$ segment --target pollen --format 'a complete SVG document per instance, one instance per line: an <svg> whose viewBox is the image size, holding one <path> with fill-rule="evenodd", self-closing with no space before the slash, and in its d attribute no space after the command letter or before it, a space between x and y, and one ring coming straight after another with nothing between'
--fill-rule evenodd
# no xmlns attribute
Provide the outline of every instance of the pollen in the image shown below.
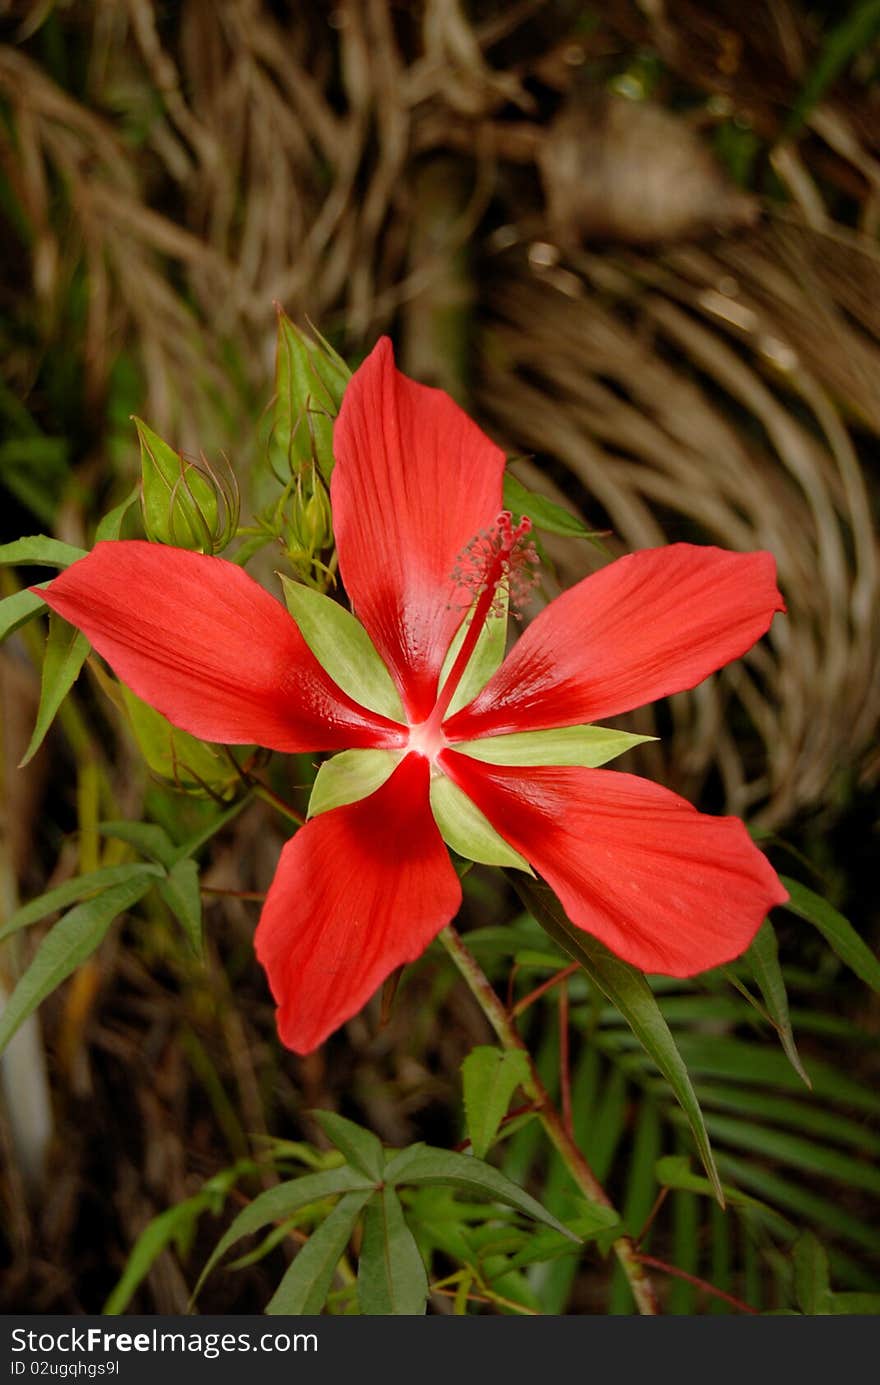
<svg viewBox="0 0 880 1385"><path fill-rule="evenodd" d="M472 594L469 603L491 590L491 614L504 615L506 595L508 608L514 616L518 616L539 578L539 559L534 543L529 539L533 524L528 516L523 516L518 524L514 526L511 511L501 511L494 525L479 532L462 551L452 572L452 580L463 590Z"/></svg>

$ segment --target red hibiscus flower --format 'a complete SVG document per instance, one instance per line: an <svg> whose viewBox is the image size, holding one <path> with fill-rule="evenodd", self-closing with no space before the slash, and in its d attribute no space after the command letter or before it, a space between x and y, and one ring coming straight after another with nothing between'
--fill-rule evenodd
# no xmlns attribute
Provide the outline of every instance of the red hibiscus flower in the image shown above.
<svg viewBox="0 0 880 1385"><path fill-rule="evenodd" d="M331 495L340 569L373 677L369 695L302 617L298 622L248 575L229 561L140 542L103 542L44 591L49 606L81 629L126 684L179 727L205 740L291 751L347 751L319 775L310 821L284 847L254 940L275 997L282 1041L306 1053L360 1008L394 968L417 957L458 911L462 891L442 838L476 859L534 868L553 888L571 920L643 970L684 977L728 961L747 948L768 909L788 896L738 819L705 816L662 786L596 766L633 741L590 724L692 686L751 647L782 607L772 556L680 544L626 556L582 581L541 611L502 662L505 597L528 563L527 522L516 528L501 510L503 455L447 396L398 374L387 338L351 379L336 427ZM480 690L473 670L486 668L494 633L496 671Z"/></svg>

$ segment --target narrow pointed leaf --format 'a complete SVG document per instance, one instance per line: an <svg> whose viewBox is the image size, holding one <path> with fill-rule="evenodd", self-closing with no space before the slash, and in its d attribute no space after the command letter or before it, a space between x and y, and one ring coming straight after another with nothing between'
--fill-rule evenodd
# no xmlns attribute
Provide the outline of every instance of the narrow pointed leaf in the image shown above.
<svg viewBox="0 0 880 1385"><path fill-rule="evenodd" d="M45 603L37 591L25 589L0 600L0 643L45 608Z"/></svg>
<svg viewBox="0 0 880 1385"><path fill-rule="evenodd" d="M245 1236L261 1229L268 1224L284 1220L302 1209L327 1197L354 1191L362 1192L366 1201L376 1185L360 1172L346 1165L337 1168L302 1176L270 1188L256 1197L235 1219L216 1245L199 1278L193 1296L197 1296L206 1278L232 1245Z"/></svg>
<svg viewBox="0 0 880 1385"><path fill-rule="evenodd" d="M49 622L49 634L43 667L40 700L35 727L28 747L20 763L21 768L30 761L40 747L61 705L77 678L90 649L87 637L50 611Z"/></svg>
<svg viewBox="0 0 880 1385"><path fill-rule="evenodd" d="M385 1161L384 1151L380 1140L370 1131L332 1111L316 1110L312 1114L326 1135L340 1151L351 1166L375 1181L382 1180Z"/></svg>
<svg viewBox="0 0 880 1385"><path fill-rule="evenodd" d="M861 979L876 991L880 991L880 962L845 917L819 896L799 882L788 878L780 877L791 898L784 907L818 929L840 959Z"/></svg>
<svg viewBox="0 0 880 1385"><path fill-rule="evenodd" d="M12 565L66 567L87 555L85 550L44 535L35 535L21 538L13 542L0 546L0 565Z"/></svg>
<svg viewBox="0 0 880 1385"><path fill-rule="evenodd" d="M161 867L143 862L136 862L102 868L67 881L22 906L11 915L0 928L0 941L17 931L72 903L93 895L99 894L110 887L138 879L162 878L164 873Z"/></svg>
<svg viewBox="0 0 880 1385"><path fill-rule="evenodd" d="M320 1313L330 1288L336 1267L347 1246L361 1212L371 1195L369 1191L347 1192L296 1256L264 1311L270 1315L316 1315Z"/></svg>
<svg viewBox="0 0 880 1385"><path fill-rule="evenodd" d="M770 920L765 920L746 954L746 958L763 996L770 1015L777 1029L783 1049L795 1070L808 1088L812 1085L809 1077L800 1059L792 1030L786 987L779 961L776 934Z"/></svg>
<svg viewBox="0 0 880 1385"><path fill-rule="evenodd" d="M452 748L475 759L491 764L521 766L550 765L599 767L635 746L657 738L621 732L595 725L581 725L548 730L503 734L455 744Z"/></svg>
<svg viewBox="0 0 880 1385"><path fill-rule="evenodd" d="M199 871L196 862L191 859L183 859L175 863L159 886L160 894L179 922L190 944L197 955L201 954L203 944L202 929L202 907L199 883Z"/></svg>
<svg viewBox="0 0 880 1385"><path fill-rule="evenodd" d="M399 1199L393 1188L386 1187L372 1197L365 1211L363 1236L358 1269L358 1296L362 1314L370 1315L420 1315L425 1313L428 1285L424 1263L413 1235L406 1223Z"/></svg>
<svg viewBox="0 0 880 1385"><path fill-rule="evenodd" d="M177 850L165 830L156 824L138 822L114 821L98 823L97 829L101 834L128 842L144 855L149 857L167 869L173 866L177 857Z"/></svg>
<svg viewBox="0 0 880 1385"><path fill-rule="evenodd" d="M354 616L332 598L281 575L287 608L296 622L303 637L318 661L341 689L362 706L400 722L406 720L398 692L386 667L365 630Z"/></svg>
<svg viewBox="0 0 880 1385"><path fill-rule="evenodd" d="M114 919L144 896L153 882L153 875L142 876L111 887L94 899L82 902L62 917L42 941L30 965L17 984L0 1017L0 1053L20 1026L45 998L98 948Z"/></svg>
<svg viewBox="0 0 880 1385"><path fill-rule="evenodd" d="M470 1194L480 1194L504 1203L537 1221L571 1237L571 1233L537 1201L493 1167L475 1157L416 1144L401 1152L386 1165L385 1182L393 1186L419 1186L436 1184L456 1187Z"/></svg>
<svg viewBox="0 0 880 1385"><path fill-rule="evenodd" d="M491 865L511 867L529 874L533 873L527 861L509 845L467 795L445 775L431 779L430 790L431 808L440 833L447 845L467 859Z"/></svg>
<svg viewBox="0 0 880 1385"><path fill-rule="evenodd" d="M139 494L139 487L135 486L124 500L104 515L96 528L95 537L95 542L119 539L124 519L128 512L137 501Z"/></svg>
<svg viewBox="0 0 880 1385"><path fill-rule="evenodd" d="M511 511L517 521L525 514L530 518L536 528L543 531L572 537L595 538L595 534L587 528L579 518L548 498L530 491L508 470L504 475L503 496L505 507Z"/></svg>
<svg viewBox="0 0 880 1385"><path fill-rule="evenodd" d="M517 1087L529 1078L529 1065L525 1053L519 1050L504 1050L489 1046L478 1046L471 1051L461 1066L465 1113L468 1134L474 1155L482 1160L491 1146Z"/></svg>
<svg viewBox="0 0 880 1385"><path fill-rule="evenodd" d="M323 763L317 774L309 801L308 814L310 818L369 796L384 784L400 763L403 753L376 749L344 750Z"/></svg>
<svg viewBox="0 0 880 1385"><path fill-rule="evenodd" d="M596 986L621 1012L641 1045L667 1080L688 1121L702 1162L713 1185L719 1203L724 1206L724 1196L701 1109L680 1051L644 975L616 957L595 938L570 923L552 892L543 884L519 876L511 878L523 901L557 944L579 963Z"/></svg>
<svg viewBox="0 0 880 1385"><path fill-rule="evenodd" d="M828 1255L818 1238L812 1232L804 1232L798 1238L793 1248L793 1259L795 1275L795 1290L798 1306L805 1315L818 1315L827 1312L826 1302L830 1292L830 1277Z"/></svg>
<svg viewBox="0 0 880 1385"><path fill-rule="evenodd" d="M191 1235L196 1221L209 1204L205 1193L199 1193L159 1214L145 1228L136 1241L120 1278L101 1310L102 1315L116 1315L124 1313L133 1295L159 1255L179 1237Z"/></svg>

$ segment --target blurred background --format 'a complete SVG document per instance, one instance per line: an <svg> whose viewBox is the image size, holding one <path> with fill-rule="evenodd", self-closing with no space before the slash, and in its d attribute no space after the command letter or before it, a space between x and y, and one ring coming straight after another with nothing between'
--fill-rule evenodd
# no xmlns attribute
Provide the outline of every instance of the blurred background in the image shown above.
<svg viewBox="0 0 880 1385"><path fill-rule="evenodd" d="M266 486L264 414L272 394L276 301L297 323L313 322L352 365L387 331L407 373L449 390L514 457L516 474L607 535L604 551L562 535L546 539L546 597L620 552L680 540L773 550L789 614L749 656L691 693L627 718L626 728L662 737L625 762L712 810L742 814L784 867L841 910L877 945L878 443L880 425L880 7L872 0L772 0L754 7L723 0L413 0L38 1L0 4L0 514L4 541L37 531L88 547L98 518L130 491L140 472L134 413L185 453L228 458L250 515ZM207 935L204 963L181 946L160 901L144 906L44 1008L5 1061L0 1126L0 1309L39 1312L100 1311L143 1227L270 1136L320 1141L307 1108L335 1107L371 1126L387 1143L460 1141L458 1064L487 1026L438 955L412 967L383 1027L376 1004L306 1061L280 1051L250 937L286 828L283 819L257 802L218 838L204 875ZM812 1098L754 1032L747 1003L671 987L667 1010L691 1056L725 1174L823 1235L841 1288L878 1288L878 1007L806 925L786 914L778 929L802 1055L814 1059ZM179 841L216 811L208 798L177 792L145 769L127 725L85 674L39 755L19 772L38 706L43 633L32 623L0 650L3 909L98 863L98 818L150 816ZM683 1148L674 1115L609 1015L589 1019L573 1004L576 1120L594 1167L637 1224L655 1200L654 1158ZM652 1249L767 1306L785 1306L791 1273L780 1258L686 1192L671 1197L652 1229ZM155 1261L131 1300L134 1311L184 1312L192 1283L221 1226L206 1210ZM597 1312L611 1272L596 1254L522 1281L542 1312ZM208 1283L201 1311L258 1311L283 1251ZM551 1205L560 1171L526 1132L505 1144L503 1167ZM503 923L517 907L500 876L469 875L464 924ZM313 765L291 759L268 770L284 796L303 804ZM525 1022L553 1083L554 1009L549 1001ZM8 989L32 950L40 928L0 951L0 984ZM670 1312L708 1312L706 1295L680 1280L667 1293ZM3 569L4 595L47 574Z"/></svg>

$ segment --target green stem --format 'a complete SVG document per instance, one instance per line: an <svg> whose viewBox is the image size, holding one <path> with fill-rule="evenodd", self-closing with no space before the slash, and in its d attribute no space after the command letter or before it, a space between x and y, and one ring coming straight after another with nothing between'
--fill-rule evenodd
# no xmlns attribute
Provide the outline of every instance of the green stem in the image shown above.
<svg viewBox="0 0 880 1385"><path fill-rule="evenodd" d="M572 1177L589 1202L608 1208L614 1207L576 1144L551 1100L531 1057L512 1020L482 969L455 929L450 925L439 934L440 939L490 1023L503 1047L524 1052L530 1074L522 1086L535 1105L538 1117ZM638 1258L631 1237L621 1236L614 1243L615 1253L629 1284L639 1312L645 1315L657 1315L659 1308L652 1282Z"/></svg>

